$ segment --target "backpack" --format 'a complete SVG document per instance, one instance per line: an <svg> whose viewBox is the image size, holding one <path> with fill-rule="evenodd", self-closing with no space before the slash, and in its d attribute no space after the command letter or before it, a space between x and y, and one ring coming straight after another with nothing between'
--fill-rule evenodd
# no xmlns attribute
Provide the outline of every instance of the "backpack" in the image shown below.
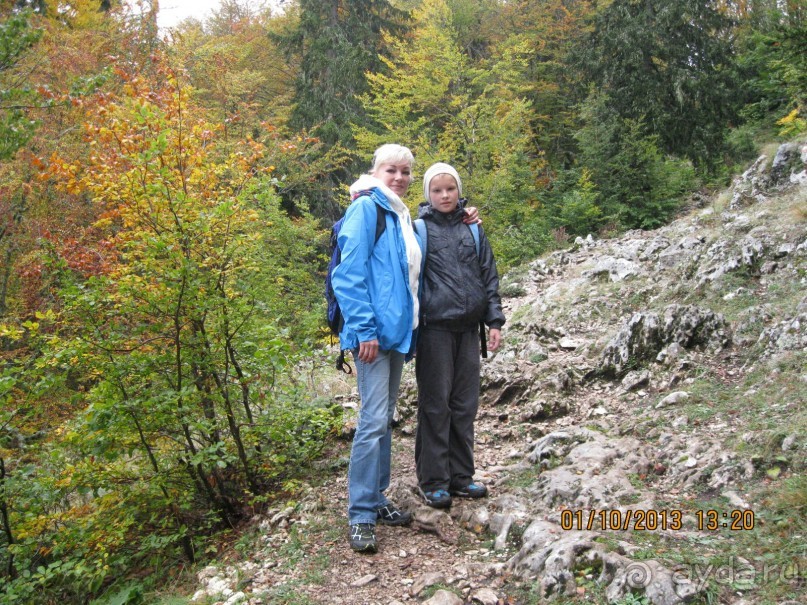
<svg viewBox="0 0 807 605"><path fill-rule="evenodd" d="M413 222L414 229L420 238L422 243L421 274L421 279L423 278L427 253L427 247L428 237L426 224L423 219L418 219ZM477 257L480 257L480 237L478 223L468 225L474 240L476 249ZM484 321L480 321L480 332L481 352L482 358L487 358L487 353Z"/></svg>
<svg viewBox="0 0 807 605"><path fill-rule="evenodd" d="M338 245L338 236L344 221L344 215L332 225L329 248L330 254L330 260L327 268L325 282L325 297L327 305L327 323L332 336L338 338L344 324L344 319L332 286L332 274L341 261L341 250ZM378 242L386 227L385 212L376 204L377 216L374 244ZM341 349L336 364L336 368L348 374L352 373L352 367L344 360L345 351ZM363 191L358 195L370 195L369 191Z"/></svg>

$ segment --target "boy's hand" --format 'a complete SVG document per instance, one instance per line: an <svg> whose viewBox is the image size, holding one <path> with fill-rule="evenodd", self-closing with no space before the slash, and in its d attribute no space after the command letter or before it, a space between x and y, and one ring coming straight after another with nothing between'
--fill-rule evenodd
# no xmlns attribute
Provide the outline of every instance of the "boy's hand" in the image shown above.
<svg viewBox="0 0 807 605"><path fill-rule="evenodd" d="M489 339L488 337L487 349L492 352L497 350L501 343L501 334L500 329L490 328L488 332Z"/></svg>

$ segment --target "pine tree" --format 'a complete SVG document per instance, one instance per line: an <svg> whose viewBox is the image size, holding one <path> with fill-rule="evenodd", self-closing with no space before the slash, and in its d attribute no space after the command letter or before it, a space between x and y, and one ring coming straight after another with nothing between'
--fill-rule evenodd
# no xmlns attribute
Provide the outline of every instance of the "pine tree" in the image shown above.
<svg viewBox="0 0 807 605"><path fill-rule="evenodd" d="M560 216L568 221L563 225L574 234L577 221L588 222L590 230L595 226L650 229L664 225L676 210L682 195L695 184L690 163L667 157L659 150L658 135L646 134L648 130L643 120L620 117L605 94L594 92L582 107L582 116L586 125L575 134L580 146L579 163L596 187L598 212L592 212L592 208L580 206L574 210L564 207ZM585 198L588 191L580 183L568 200L574 202L576 194Z"/></svg>
<svg viewBox="0 0 807 605"><path fill-rule="evenodd" d="M780 134L785 137L797 134L806 128L807 98L807 0L798 0L782 3L771 0L758 0L739 14L740 18L737 34L739 52L737 77L743 81L743 116L755 127L760 124L768 128L775 119L782 128Z"/></svg>
<svg viewBox="0 0 807 605"><path fill-rule="evenodd" d="M737 83L733 78L732 66L734 61L729 17L717 10L715 3L698 0L615 0L604 8L594 20L594 30L579 57L583 71L598 90L608 95L610 105L622 119L643 121L650 135L655 135L663 152L687 157L702 167L718 160L726 131L736 116Z"/></svg>
<svg viewBox="0 0 807 605"><path fill-rule="evenodd" d="M394 8L388 0L299 0L300 20L296 29L279 38L281 44L290 56L300 56L300 67L290 127L300 129L310 129L328 145L341 144L349 147L353 144L351 123L362 122L364 114L358 96L367 91L365 73L378 71L383 67L378 54L383 49L382 30L401 32L404 13Z"/></svg>

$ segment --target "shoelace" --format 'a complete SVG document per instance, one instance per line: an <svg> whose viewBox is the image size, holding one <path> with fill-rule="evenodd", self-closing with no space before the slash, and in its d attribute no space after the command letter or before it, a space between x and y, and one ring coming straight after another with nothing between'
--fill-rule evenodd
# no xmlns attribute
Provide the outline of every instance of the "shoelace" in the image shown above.
<svg viewBox="0 0 807 605"><path fill-rule="evenodd" d="M359 539L370 539L374 537L374 527L370 524L358 524L352 527L352 538Z"/></svg>
<svg viewBox="0 0 807 605"><path fill-rule="evenodd" d="M396 517L403 516L399 510L392 508L388 505L386 505L378 510L379 514L384 518L394 519Z"/></svg>

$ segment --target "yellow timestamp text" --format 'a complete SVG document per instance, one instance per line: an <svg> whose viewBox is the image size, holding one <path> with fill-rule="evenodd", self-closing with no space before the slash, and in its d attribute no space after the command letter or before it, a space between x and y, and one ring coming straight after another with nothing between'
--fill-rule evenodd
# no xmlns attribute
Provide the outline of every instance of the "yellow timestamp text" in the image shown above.
<svg viewBox="0 0 807 605"><path fill-rule="evenodd" d="M734 509L729 511L723 512L712 509L695 511L696 524L699 531L716 531L722 529L727 529L733 531L749 531L754 529L755 525L755 518L754 511L750 509Z"/></svg>
<svg viewBox="0 0 807 605"><path fill-rule="evenodd" d="M686 511L679 509L639 509L635 510L563 509L560 516L560 525L563 530L581 530L652 531L681 530L684 526L684 515ZM749 531L755 529L755 511L748 509L738 509L722 512L713 509L689 511L694 517L696 530L701 531L717 531L723 529L734 531Z"/></svg>

